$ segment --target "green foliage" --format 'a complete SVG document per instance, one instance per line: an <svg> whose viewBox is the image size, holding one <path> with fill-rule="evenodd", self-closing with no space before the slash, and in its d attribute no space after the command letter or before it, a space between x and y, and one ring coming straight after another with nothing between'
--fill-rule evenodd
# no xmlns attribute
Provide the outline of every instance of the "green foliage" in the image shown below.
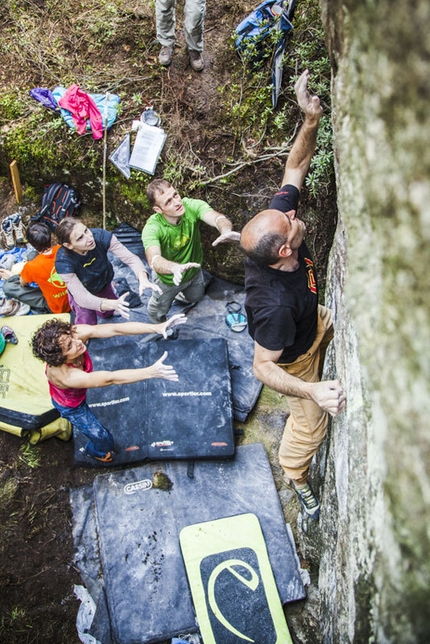
<svg viewBox="0 0 430 644"><path fill-rule="evenodd" d="M0 127L11 121L14 121L23 116L25 109L24 105L21 100L19 94L12 91L0 96Z"/></svg>
<svg viewBox="0 0 430 644"><path fill-rule="evenodd" d="M0 121L3 125L2 130L2 140L3 162L10 163L14 158L17 162L22 176L42 176L47 179L51 177L63 177L74 172L76 168L83 167L98 172L101 156L101 148L90 136L79 137L76 132L68 127L60 116L34 102L30 97L20 93L15 95L8 95L0 98Z"/></svg>
<svg viewBox="0 0 430 644"><path fill-rule="evenodd" d="M118 187L121 195L126 205L131 204L135 207L147 212L150 210L148 201L146 195L146 187L150 181L150 177L143 173L136 171L132 171L132 178L127 182L122 181Z"/></svg>
<svg viewBox="0 0 430 644"><path fill-rule="evenodd" d="M332 145L332 138L333 134L331 121L325 115L321 120L318 134L317 149L312 159L310 169L305 181L311 195L316 199L327 194L331 184L331 180L334 170L334 157Z"/></svg>
<svg viewBox="0 0 430 644"><path fill-rule="evenodd" d="M93 140L91 133L81 136L67 126L59 115L45 109L28 96L28 88L40 84L52 88L76 83L88 92L116 92L122 99L115 126L108 134L109 153L150 101L154 102L168 136L157 171L186 194L197 193L214 178L224 193L237 183L242 168L265 155L277 157L277 150L283 150L277 161L283 162L302 117L294 98L294 83L300 72L307 67L311 73L311 90L320 94L327 116L330 111L330 69L316 0L302 0L298 5L293 22L295 28L287 43L282 91L276 109L271 104L272 89L270 69L276 38L274 31L268 36L262 49L251 43L241 58L237 56L231 35L230 46L219 48L216 73L222 68L226 72L218 90L220 101L212 94L208 74L201 76L203 93L197 95L193 76L188 88L156 64L157 49L153 49L155 0L131 7L127 0L47 0L43 3L9 0L4 11L4 27L0 34L0 51L6 64L17 70L12 84L0 98L1 174L9 176L9 162L16 158L27 197L40 199L42 185L54 180L67 181L80 190L86 216L101 217L103 142ZM125 217L129 220L149 212L144 189L152 177L134 170L129 181L119 176L107 161L107 220L111 226ZM318 198L329 184L333 170L330 126L327 118L307 183L310 193ZM235 3L230 33L249 7L246 3ZM204 102L206 84L210 105L201 108L199 103ZM206 154L213 144L214 153Z"/></svg>
<svg viewBox="0 0 430 644"><path fill-rule="evenodd" d="M269 149L280 140L291 141L297 124L302 118L300 112L295 103L294 86L300 74L307 68L310 72L309 90L319 96L326 115L322 120L318 137L317 148L306 184L313 198L319 199L329 188L334 171L333 164L332 131L330 119L330 64L324 41L324 33L320 19L318 4L310 0L304 0L297 8L293 22L295 28L288 40L284 57L283 85L277 107L273 110L271 102L272 87L271 80L271 64L277 37L276 32L272 32L264 42L259 62L255 65L255 58L260 52L261 46L251 42L237 61L232 73L231 82L219 89L225 110L235 137L246 149L261 148ZM230 43L231 49L235 48L233 37Z"/></svg>
<svg viewBox="0 0 430 644"><path fill-rule="evenodd" d="M19 460L32 469L38 469L41 465L41 461L40 457L35 448L28 443L25 443L21 446L20 451Z"/></svg>
<svg viewBox="0 0 430 644"><path fill-rule="evenodd" d="M10 505L14 498L18 487L18 482L13 478L6 478L0 485L0 505L3 509L7 509Z"/></svg>
<svg viewBox="0 0 430 644"><path fill-rule="evenodd" d="M23 620L26 616L25 609L18 607L13 607L12 610L3 615L0 622L0 634L5 632L6 627L13 627L15 622Z"/></svg>

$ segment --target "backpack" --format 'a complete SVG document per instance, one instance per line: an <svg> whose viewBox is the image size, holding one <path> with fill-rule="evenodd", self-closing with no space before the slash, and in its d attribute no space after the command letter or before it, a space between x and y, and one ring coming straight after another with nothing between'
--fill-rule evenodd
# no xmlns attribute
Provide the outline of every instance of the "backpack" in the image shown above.
<svg viewBox="0 0 430 644"><path fill-rule="evenodd" d="M41 221L47 224L51 231L55 233L57 226L64 217L78 215L78 210L81 204L79 196L76 190L63 183L56 182L45 186L42 198L42 207L35 215L30 218L30 221Z"/></svg>
<svg viewBox="0 0 430 644"><path fill-rule="evenodd" d="M276 107L281 87L283 59L287 38L293 29L292 21L296 6L297 0L263 0L235 29L235 45L239 55L245 54L254 70L260 67L265 57L272 54L272 106ZM273 32L275 45L271 44L271 50L265 41Z"/></svg>
<svg viewBox="0 0 430 644"><path fill-rule="evenodd" d="M259 47L264 39L275 29L281 27L282 30L287 30L292 28L291 21L296 4L295 0L286 1L284 0L264 0L247 16L242 21L236 28L235 33L235 44L236 48L239 52L243 52L246 48L247 44L252 43ZM282 25L278 25L282 15Z"/></svg>

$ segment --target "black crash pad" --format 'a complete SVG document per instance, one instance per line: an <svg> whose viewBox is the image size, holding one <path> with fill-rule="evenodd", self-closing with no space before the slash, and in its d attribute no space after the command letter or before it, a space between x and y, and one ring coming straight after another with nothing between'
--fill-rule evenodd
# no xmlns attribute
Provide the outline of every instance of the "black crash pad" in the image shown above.
<svg viewBox="0 0 430 644"><path fill-rule="evenodd" d="M194 611L179 543L181 529L193 524L248 513L256 514L259 521L282 604L304 598L305 593L297 565L293 546L289 538L269 463L263 446L258 443L237 448L236 459L229 461L199 461L195 463L194 478L187 476L187 464L180 461L165 461L101 475L94 480L93 492L104 590L106 595L111 627L116 644L142 644L161 642L180 633L196 631ZM82 519L82 507L80 498L74 504L74 535L81 534L80 542L74 542L82 564L86 562L85 542L91 552L94 546L95 535L91 533L86 537L76 525L77 516L88 527L92 522ZM153 487L159 471L171 487L165 490ZM90 502L87 507L89 513L93 513L93 506Z"/></svg>
<svg viewBox="0 0 430 644"><path fill-rule="evenodd" d="M160 379L152 379L125 385L118 385L88 390L87 401L94 414L113 435L115 442L115 464L138 462L145 460L174 459L227 458L234 455L234 442L230 379L228 366L227 343L221 339L199 340L164 340L145 342L145 336L118 336L113 339L97 339L90 342L89 350L93 363L94 370L113 370L148 366L156 362L167 350L166 364L172 364L179 375L179 382ZM75 429L74 435L75 463L79 465L105 466L99 462L89 458L83 450L87 439Z"/></svg>
<svg viewBox="0 0 430 644"><path fill-rule="evenodd" d="M233 300L238 302L244 311L245 294L243 286L226 281L203 271L207 286L203 300L190 309L189 305L174 301L168 316L185 311L188 317L188 323L181 328L181 337L202 339L221 338L227 340L232 390L232 399L234 416L237 421L244 422L257 401L262 385L254 376L253 367L254 343L247 330L240 333L232 331L226 324L225 319L227 312L226 304ZM128 224L122 222L113 232L128 249L141 257L150 273L144 254L140 232ZM125 277L134 292L138 292L138 282L132 271L113 255L109 255L115 270L115 277ZM152 290L146 289L141 298L142 306L130 309L131 319L140 321L149 322L146 308Z"/></svg>
<svg viewBox="0 0 430 644"><path fill-rule="evenodd" d="M218 644L241 644L245 641L256 642L260 644L292 644L267 552L264 539L258 519L254 514L248 513L184 527L180 534L180 542L197 618L203 641Z"/></svg>

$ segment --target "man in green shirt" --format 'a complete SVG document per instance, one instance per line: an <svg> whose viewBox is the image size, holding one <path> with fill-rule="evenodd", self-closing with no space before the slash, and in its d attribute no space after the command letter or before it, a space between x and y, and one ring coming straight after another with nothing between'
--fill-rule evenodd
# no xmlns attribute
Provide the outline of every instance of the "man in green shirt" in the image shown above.
<svg viewBox="0 0 430 644"><path fill-rule="evenodd" d="M153 272L153 282L160 287L160 293L154 290L148 304L148 314L152 323L164 322L174 298L181 292L187 302L198 303L204 296L204 282L201 266L203 255L198 222L202 221L218 230L220 234L211 245L216 246L220 243L240 240L240 233L232 231L232 222L224 215L212 209L210 205L201 200L186 198L182 199L174 187L168 182L162 179L156 179L147 186L147 194L149 202L155 212L148 220L142 231L142 240L146 253L147 260Z"/></svg>

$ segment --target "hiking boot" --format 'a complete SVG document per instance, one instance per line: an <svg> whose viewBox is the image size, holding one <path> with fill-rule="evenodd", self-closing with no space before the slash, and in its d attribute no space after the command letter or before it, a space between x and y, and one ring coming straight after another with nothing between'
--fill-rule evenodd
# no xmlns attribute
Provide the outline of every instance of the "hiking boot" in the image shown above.
<svg viewBox="0 0 430 644"><path fill-rule="evenodd" d="M1 225L1 233L4 246L8 249L12 249L15 245L12 221L10 217L6 217L3 221Z"/></svg>
<svg viewBox="0 0 430 644"><path fill-rule="evenodd" d="M160 64L163 66L168 66L171 64L173 55L173 46L162 46L160 50L158 59Z"/></svg>
<svg viewBox="0 0 430 644"><path fill-rule="evenodd" d="M290 484L296 493L301 506L304 512L313 519L316 520L319 518L320 505L318 500L312 490L310 486L306 483L304 487L298 488L292 480Z"/></svg>
<svg viewBox="0 0 430 644"><path fill-rule="evenodd" d="M7 343L16 344L18 343L18 339L14 331L8 326L5 325L1 327L0 332L3 336L5 340Z"/></svg>
<svg viewBox="0 0 430 644"><path fill-rule="evenodd" d="M190 63L193 70L199 72L203 70L204 68L204 64L202 52L194 50L189 50L189 53Z"/></svg>
<svg viewBox="0 0 430 644"><path fill-rule="evenodd" d="M109 463L113 461L114 459L114 453L110 451L103 456L101 457L94 456L95 460L105 463Z"/></svg>
<svg viewBox="0 0 430 644"><path fill-rule="evenodd" d="M20 213L16 213L10 217L12 223L13 235L14 233L16 243L21 244L26 243L24 230Z"/></svg>

